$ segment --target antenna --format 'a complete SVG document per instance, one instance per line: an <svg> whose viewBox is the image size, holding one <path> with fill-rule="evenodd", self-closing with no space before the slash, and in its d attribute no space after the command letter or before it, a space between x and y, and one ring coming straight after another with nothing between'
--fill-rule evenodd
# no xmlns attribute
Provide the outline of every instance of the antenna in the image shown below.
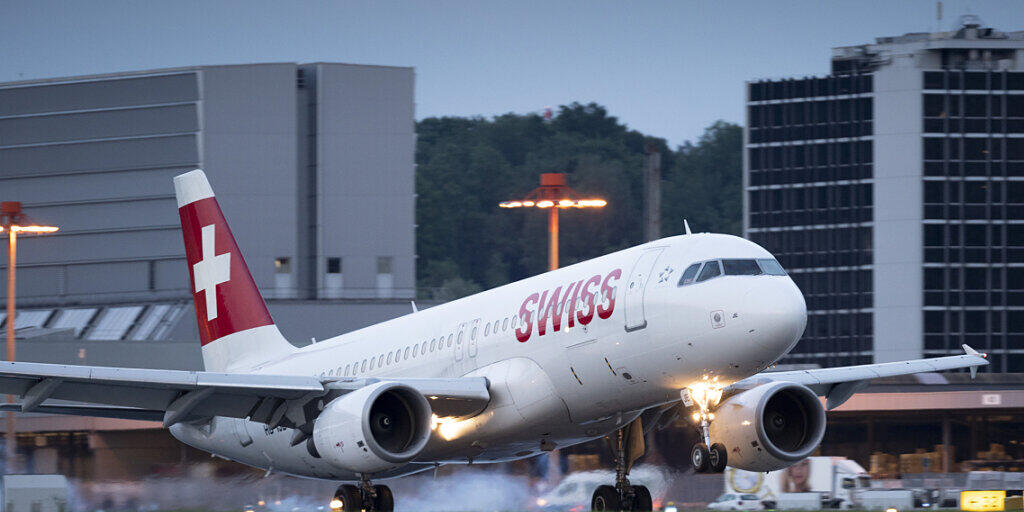
<svg viewBox="0 0 1024 512"><path fill-rule="evenodd" d="M687 235L691 235L692 233L690 228L686 219L684 219L684 223L685 233Z"/></svg>
<svg viewBox="0 0 1024 512"><path fill-rule="evenodd" d="M410 301L412 307L413 313L417 313L418 312L418 308L414 300L412 301Z"/></svg>

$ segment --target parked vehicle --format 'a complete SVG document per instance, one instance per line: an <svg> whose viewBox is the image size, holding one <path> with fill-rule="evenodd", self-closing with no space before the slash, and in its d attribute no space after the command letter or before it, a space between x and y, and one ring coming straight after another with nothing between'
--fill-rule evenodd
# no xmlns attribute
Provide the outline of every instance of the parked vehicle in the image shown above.
<svg viewBox="0 0 1024 512"><path fill-rule="evenodd" d="M5 475L0 482L2 489L2 512L65 512L68 508L68 480L62 475L53 475L27 474L25 475Z"/></svg>
<svg viewBox="0 0 1024 512"><path fill-rule="evenodd" d="M760 498L754 494L739 494L727 493L720 496L713 502L707 505L707 509L736 511L741 510L764 510L765 508Z"/></svg>
<svg viewBox="0 0 1024 512"><path fill-rule="evenodd" d="M598 485L606 484L610 476L614 482L614 473L609 471L585 471L572 473L563 478L557 486L539 496L534 503L534 510L582 511L590 510L593 489ZM656 508L667 489L668 482L662 471L652 466L643 465L633 469L628 477L633 485L644 485L651 491Z"/></svg>
<svg viewBox="0 0 1024 512"><path fill-rule="evenodd" d="M809 457L785 469L766 473L750 472L730 467L726 469L724 484L725 494L755 494L767 509L783 508L779 502L782 494L807 495L789 497L788 501L801 503L817 501L819 505L815 509L827 508L844 509L855 508L858 502L858 494L864 490L870 488L870 478L864 468L855 462L843 457Z"/></svg>

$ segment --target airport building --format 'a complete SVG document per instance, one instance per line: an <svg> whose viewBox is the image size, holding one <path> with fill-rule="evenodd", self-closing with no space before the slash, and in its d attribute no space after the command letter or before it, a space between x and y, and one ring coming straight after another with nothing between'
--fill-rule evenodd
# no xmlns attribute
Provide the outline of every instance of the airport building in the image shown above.
<svg viewBox="0 0 1024 512"><path fill-rule="evenodd" d="M984 27L976 17L964 16L958 30L878 38L873 44L834 48L830 72L827 76L751 81L746 86L747 118L744 147L744 235L775 253L806 296L809 316L804 337L784 362L829 366L900 360L960 353L964 343L990 354L991 366L981 371L1024 372L1024 31L1006 32Z"/></svg>
<svg viewBox="0 0 1024 512"><path fill-rule="evenodd" d="M0 200L22 202L26 214L38 222L60 226L57 234L19 237L16 324L18 361L196 370L203 367L172 178L195 168L204 168L252 273L284 335L300 346L411 312L409 300L415 298L414 75L413 68L327 63L269 63L192 67L0 83ZM89 478L116 478L153 472L164 462L182 459L186 451L155 423L33 415L18 418L19 449L29 470ZM6 256L0 262L0 286L6 287ZM0 328L7 314L0 311Z"/></svg>

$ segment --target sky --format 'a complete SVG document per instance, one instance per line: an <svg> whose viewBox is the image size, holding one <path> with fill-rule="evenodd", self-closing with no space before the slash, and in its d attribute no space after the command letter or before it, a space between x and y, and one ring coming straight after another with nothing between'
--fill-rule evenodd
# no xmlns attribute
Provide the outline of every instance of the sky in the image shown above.
<svg viewBox="0 0 1024 512"><path fill-rule="evenodd" d="M435 116L491 116L510 112L527 113L574 102L598 102L632 129L667 139L671 147L695 139L718 118L742 124L745 80L827 74L832 47L872 43L876 37L953 28L965 12L980 16L985 25L1006 31L1024 30L1024 3L1020 0L944 0L942 21L938 21L936 0L842 1L813 0L617 1L332 1L99 1L0 0L0 82L191 65L323 61L415 67L416 71L416 119Z"/></svg>

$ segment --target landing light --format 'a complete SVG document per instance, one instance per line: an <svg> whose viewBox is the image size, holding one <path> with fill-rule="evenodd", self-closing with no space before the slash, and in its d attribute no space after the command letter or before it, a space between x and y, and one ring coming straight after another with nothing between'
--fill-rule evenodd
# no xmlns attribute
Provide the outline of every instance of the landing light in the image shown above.
<svg viewBox="0 0 1024 512"><path fill-rule="evenodd" d="M541 507L545 506L547 503L546 499L542 498L538 498L536 501L537 505Z"/></svg>
<svg viewBox="0 0 1024 512"><path fill-rule="evenodd" d="M335 498L335 499L331 500L329 504L329 507L333 510L341 510L344 506L343 502L339 499Z"/></svg>
<svg viewBox="0 0 1024 512"><path fill-rule="evenodd" d="M890 508L886 509L886 512L897 512L899 511L895 508Z"/></svg>

